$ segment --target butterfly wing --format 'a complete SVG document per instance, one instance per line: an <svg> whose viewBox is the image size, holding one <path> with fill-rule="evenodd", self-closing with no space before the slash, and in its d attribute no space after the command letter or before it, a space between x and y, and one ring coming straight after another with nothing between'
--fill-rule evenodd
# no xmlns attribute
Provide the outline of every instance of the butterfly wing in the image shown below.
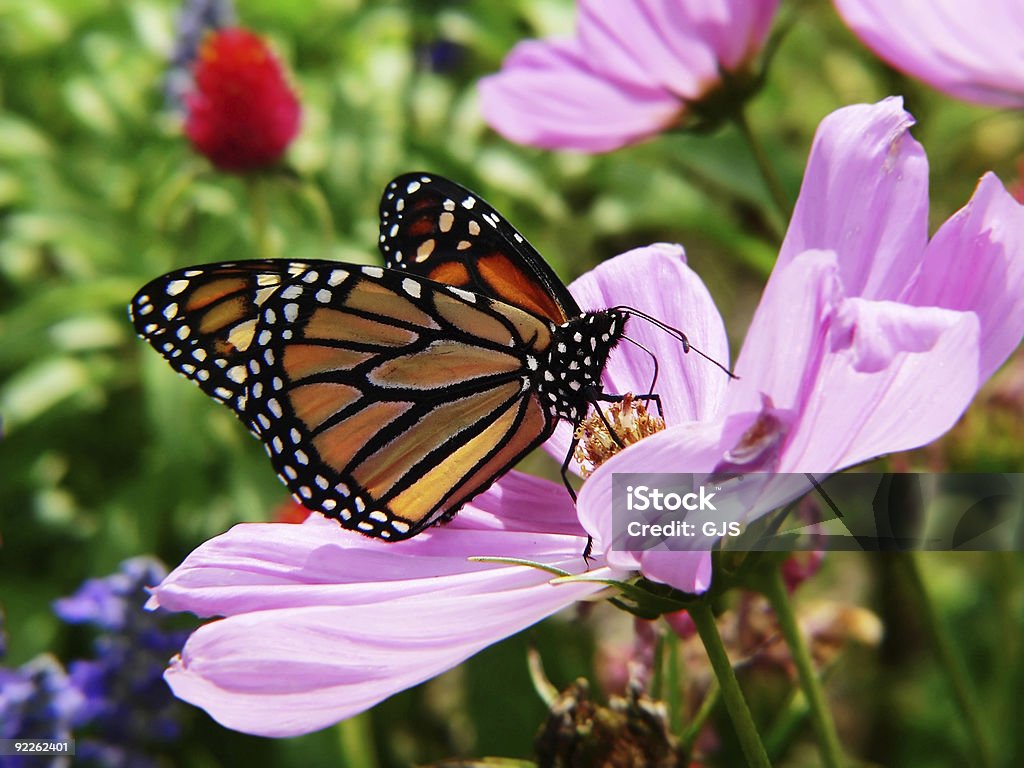
<svg viewBox="0 0 1024 768"><path fill-rule="evenodd" d="M397 177L387 185L380 204L380 249L389 268L403 270L496 299L558 324L582 314L580 309L562 282L540 255L519 232L480 197L455 182L433 174L411 173Z"/></svg>
<svg viewBox="0 0 1024 768"><path fill-rule="evenodd" d="M449 516L551 434L555 420L540 402L529 375L552 341L548 324L513 306L404 272L329 262L263 262L207 266L172 273L146 286L133 302L133 318L140 333L180 371L234 410L263 442L278 474L302 504L338 519L344 527L391 540L406 538ZM203 379L182 360L215 360Z"/></svg>
<svg viewBox="0 0 1024 768"><path fill-rule="evenodd" d="M167 274L150 282L138 292L129 306L129 313L137 333L154 347L176 371L193 381L209 396L227 405L244 421L245 387L250 348L255 337L258 305L288 278L288 263L276 260L257 260L187 268Z"/></svg>

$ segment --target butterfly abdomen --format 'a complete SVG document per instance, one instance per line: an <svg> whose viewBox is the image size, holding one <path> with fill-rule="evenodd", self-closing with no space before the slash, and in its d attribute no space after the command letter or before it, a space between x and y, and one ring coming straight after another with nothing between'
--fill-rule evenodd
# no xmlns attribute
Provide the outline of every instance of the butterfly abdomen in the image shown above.
<svg viewBox="0 0 1024 768"><path fill-rule="evenodd" d="M536 379L539 396L559 417L575 423L585 416L589 402L595 393L601 391L600 379L609 354L622 337L626 316L617 310L586 313L554 328L547 358L540 365Z"/></svg>

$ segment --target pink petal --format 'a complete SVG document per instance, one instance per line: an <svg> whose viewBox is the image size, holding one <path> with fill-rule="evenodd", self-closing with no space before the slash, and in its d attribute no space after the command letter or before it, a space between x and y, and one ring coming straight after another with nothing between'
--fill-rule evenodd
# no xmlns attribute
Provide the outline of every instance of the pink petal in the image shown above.
<svg viewBox="0 0 1024 768"><path fill-rule="evenodd" d="M594 539L594 552L603 553L609 565L618 570L640 570L645 576L687 592L695 593L705 591L710 583L710 557L708 552L642 552L613 550L612 479L616 473L686 472L710 471L723 451L722 424L692 424L659 433L636 444L605 462L583 485L577 502L581 522ZM736 420L730 427L725 441L738 439L742 425Z"/></svg>
<svg viewBox="0 0 1024 768"><path fill-rule="evenodd" d="M688 0L689 13L704 13L713 19L704 29L704 34L717 52L718 59L727 71L738 72L747 61L761 50L771 28L779 4L777 0L718 0L719 10L712 10L715 4L702 0ZM670 0L663 0L671 8L674 3Z"/></svg>
<svg viewBox="0 0 1024 768"><path fill-rule="evenodd" d="M911 0L834 0L840 15L865 44L894 67L922 80L955 97L983 104L1020 108L1024 107L1024 48L1020 44L1024 34L1024 6L1017 0L980 0L967 6L958 0L933 0L925 5Z"/></svg>
<svg viewBox="0 0 1024 768"><path fill-rule="evenodd" d="M789 266L776 270L753 320L736 368L741 378L727 392L728 412L750 411L763 392L777 407L797 415L778 470L785 472L830 472L888 452L908 449L929 442L950 428L966 407L977 389L978 321L974 314L933 308L907 308L892 302L846 301L834 254L809 252L794 259Z"/></svg>
<svg viewBox="0 0 1024 768"><path fill-rule="evenodd" d="M914 448L930 442L950 429L971 401L980 383L977 374L979 331L976 315L935 308L911 308L886 302L864 302L855 310L866 336L872 331L887 333L885 340L867 340L861 345L852 345L844 354L826 354L796 409L800 416L787 445L778 471L833 471L891 452ZM903 324L902 331L892 330Z"/></svg>
<svg viewBox="0 0 1024 768"><path fill-rule="evenodd" d="M703 473L712 471L729 448L736 443L757 417L755 413L735 414L724 422L695 422L667 429L635 444L606 461L583 485L578 498L577 507L581 524L593 538L595 551L607 553L611 565L622 568L624 560L614 558L610 548L612 544L612 477L618 473L681 472Z"/></svg>
<svg viewBox="0 0 1024 768"><path fill-rule="evenodd" d="M890 367L903 352L920 353L931 351L947 331L962 319L959 313L928 307L914 307L896 302L869 301L853 298L842 303L837 309L835 321L831 329L830 352L850 351L849 361L853 369L859 372L875 373Z"/></svg>
<svg viewBox="0 0 1024 768"><path fill-rule="evenodd" d="M637 85L659 85L686 100L697 100L721 81L721 70L738 71L760 50L777 6L776 0L741 1L729 0L625 0L612 4L598 0L584 0L581 4L577 35L592 67L610 80L623 79Z"/></svg>
<svg viewBox="0 0 1024 768"><path fill-rule="evenodd" d="M703 593L710 587L712 566L710 552L683 552L649 551L641 554L641 572L650 579L670 585L684 592L695 594Z"/></svg>
<svg viewBox="0 0 1024 768"><path fill-rule="evenodd" d="M612 81L627 81L632 85L642 87L659 87L686 100L695 100L721 80L715 53L700 35L701 31L677 1L670 17L664 3L647 0L621 0L614 4L592 0L583 0L579 7L578 37L584 55L598 73Z"/></svg>
<svg viewBox="0 0 1024 768"><path fill-rule="evenodd" d="M481 108L486 121L496 130L511 141L551 149L573 149L592 152L610 151L661 131L679 119L682 105L676 97L654 85L644 87L608 80L592 71L575 41L555 40L547 42L527 41L516 46L506 59L501 72L483 79L479 83Z"/></svg>
<svg viewBox="0 0 1024 768"><path fill-rule="evenodd" d="M585 535L579 524L574 504L563 484L512 470L474 499L458 513L453 521L445 526L446 530L465 528L515 531L549 534Z"/></svg>
<svg viewBox="0 0 1024 768"><path fill-rule="evenodd" d="M728 366L729 353L724 324L705 285L687 265L682 247L668 244L657 244L630 251L603 263L571 284L570 290L582 308L594 310L620 305L632 307L684 332L692 344L709 356ZM694 353L685 354L679 341L643 319L634 317L628 321L627 335L649 349L659 361L659 376L654 390L661 396L667 425L710 419L719 407L729 379L723 371ZM606 392L614 394L644 394L650 390L654 369L650 356L629 342L622 342L610 356L603 381ZM571 426L562 423L544 447L560 461L564 458L571 438Z"/></svg>
<svg viewBox="0 0 1024 768"><path fill-rule="evenodd" d="M1024 208L1009 195L994 175L986 174L981 180L972 199L940 228L926 250L920 274L908 293L907 300L917 305L932 305L977 313L981 324L981 355L979 375L982 381L988 378L1020 343L1024 332Z"/></svg>
<svg viewBox="0 0 1024 768"><path fill-rule="evenodd" d="M295 607L245 613L205 625L195 632L164 676L177 697L201 707L227 728L264 736L283 737L312 732L363 711L395 693L430 678L454 666L481 649L603 588L601 584L585 583L550 585L550 575L522 567L533 582L489 594L439 593L346 606ZM599 569L594 576L611 575Z"/></svg>
<svg viewBox="0 0 1024 768"><path fill-rule="evenodd" d="M834 253L809 251L784 264L780 262L775 267L749 328L735 368L740 380L732 382L726 394L726 412L759 412L762 407L762 395L768 395L776 408L796 411L807 397L820 363L827 320L841 299L842 287L839 281L837 259Z"/></svg>
<svg viewBox="0 0 1024 768"><path fill-rule="evenodd" d="M304 606L351 605L430 594L484 594L535 583L538 571L527 568L472 562L467 558L479 556L516 557L547 564L575 573L585 569L582 553L586 544L585 536L522 531L481 530L450 528L434 528L408 541L387 543L344 530L331 521L309 524L242 524L198 547L154 590L151 605L178 611L187 610L202 616L227 615ZM542 508L545 502L534 499Z"/></svg>
<svg viewBox="0 0 1024 768"><path fill-rule="evenodd" d="M902 109L901 99L890 98L876 104L847 107L830 114L822 122L815 137L796 208L779 256L778 267L785 266L800 253L812 249L832 250L839 256L840 273L847 295L879 299L898 299L918 265L927 241L928 207L928 166L923 149L908 132L914 119Z"/></svg>

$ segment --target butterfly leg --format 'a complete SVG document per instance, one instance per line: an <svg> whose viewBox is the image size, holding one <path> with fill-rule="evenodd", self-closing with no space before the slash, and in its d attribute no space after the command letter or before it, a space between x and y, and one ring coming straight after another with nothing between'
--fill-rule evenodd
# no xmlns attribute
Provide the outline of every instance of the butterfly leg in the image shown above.
<svg viewBox="0 0 1024 768"><path fill-rule="evenodd" d="M576 503L577 495L569 479L569 466L579 441L574 427L572 441L560 469L561 476L564 484L574 504ZM588 535L587 541L582 556L587 567L589 569L590 556L593 550L593 538Z"/></svg>
<svg viewBox="0 0 1024 768"><path fill-rule="evenodd" d="M644 395L636 395L632 396L634 400L642 401L646 403L655 402L659 417L664 418L664 413L661 399L659 394L652 392ZM595 400L614 403L623 401L626 395L613 395L604 393L600 393L594 396Z"/></svg>
<svg viewBox="0 0 1024 768"><path fill-rule="evenodd" d="M579 441L575 434L574 429L574 435L571 443L560 469L561 478L574 504L577 499L577 495L569 479L569 466L574 454Z"/></svg>
<svg viewBox="0 0 1024 768"><path fill-rule="evenodd" d="M650 401L655 403L659 417L664 419L664 413L660 396L656 393L651 393L639 397L636 399L646 401L649 405Z"/></svg>

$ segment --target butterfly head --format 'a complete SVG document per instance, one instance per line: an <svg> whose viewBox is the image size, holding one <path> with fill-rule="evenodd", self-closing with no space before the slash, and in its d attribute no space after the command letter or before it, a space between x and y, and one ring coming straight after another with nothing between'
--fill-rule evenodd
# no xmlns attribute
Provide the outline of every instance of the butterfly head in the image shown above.
<svg viewBox="0 0 1024 768"><path fill-rule="evenodd" d="M575 422L585 415L589 401L601 388L600 380L609 354L622 337L627 314L615 309L596 312L588 312L555 327L548 359L542 367L539 388L542 398L547 399L560 417Z"/></svg>

